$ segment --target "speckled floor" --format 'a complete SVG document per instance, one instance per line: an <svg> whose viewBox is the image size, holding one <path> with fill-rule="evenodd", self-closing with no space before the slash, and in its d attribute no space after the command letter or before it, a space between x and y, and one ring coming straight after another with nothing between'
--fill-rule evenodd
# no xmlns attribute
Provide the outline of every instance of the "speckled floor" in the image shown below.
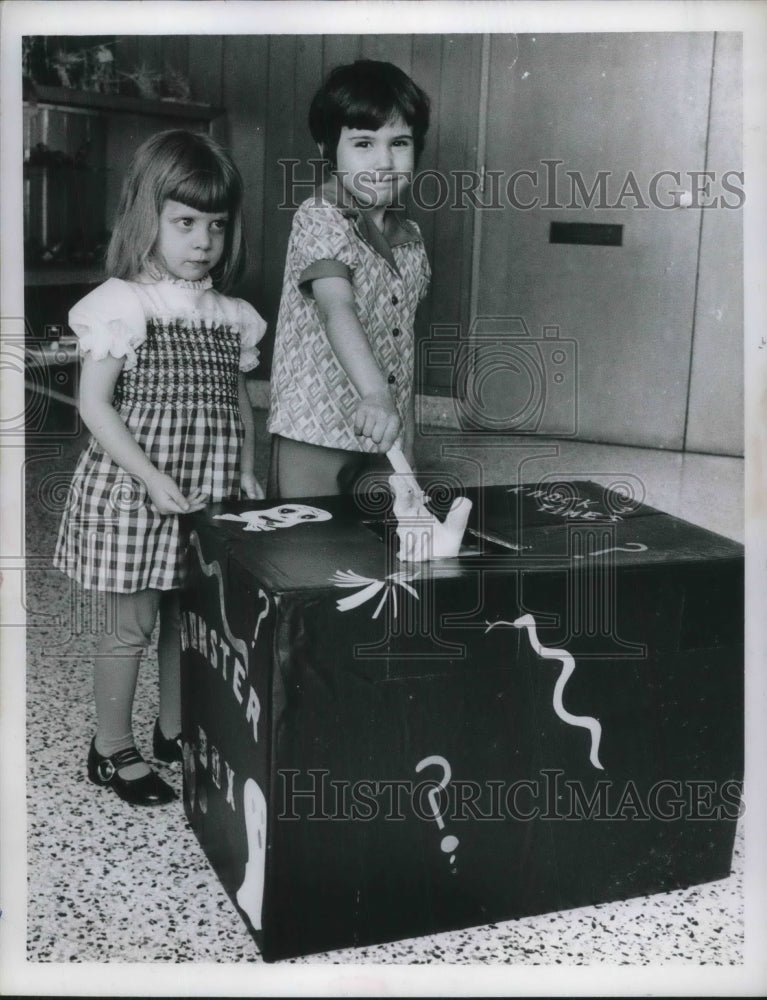
<svg viewBox="0 0 767 1000"><path fill-rule="evenodd" d="M85 602L49 564L61 496L62 471L70 467L76 449L70 441L56 458L28 451L27 512L28 577L27 582L28 645L27 682L28 794L28 961L43 963L181 962L260 963L260 955L187 825L180 802L160 811L135 809L86 781L84 760L93 727L90 654L103 608L99 600ZM737 965L743 962L743 837L739 830L730 878L680 891L377 946L310 956L290 963L529 965ZM627 481L650 504L742 541L743 461L582 444L505 446L476 447L447 432L420 441L420 467L458 469L467 484L476 482L481 468L486 484L516 481L521 457L525 458L523 482L552 475ZM135 707L135 728L140 748L149 755L157 700L156 666L151 657L142 671ZM181 771L166 767L164 775L180 791Z"/></svg>

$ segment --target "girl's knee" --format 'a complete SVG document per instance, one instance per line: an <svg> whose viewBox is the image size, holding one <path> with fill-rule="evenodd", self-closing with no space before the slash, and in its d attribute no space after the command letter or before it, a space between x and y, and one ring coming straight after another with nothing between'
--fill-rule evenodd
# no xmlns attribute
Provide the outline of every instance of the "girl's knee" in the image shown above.
<svg viewBox="0 0 767 1000"><path fill-rule="evenodd" d="M129 594L112 594L111 634L106 633L100 646L100 653L106 647L111 649L125 647L133 649L144 649L150 645L157 618L160 598L160 592L151 589Z"/></svg>

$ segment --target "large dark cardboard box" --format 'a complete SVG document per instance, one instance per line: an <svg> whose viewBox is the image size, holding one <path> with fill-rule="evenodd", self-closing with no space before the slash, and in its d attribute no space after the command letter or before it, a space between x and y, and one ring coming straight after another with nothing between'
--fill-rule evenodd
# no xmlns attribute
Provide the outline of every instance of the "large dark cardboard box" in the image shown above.
<svg viewBox="0 0 767 1000"><path fill-rule="evenodd" d="M743 768L743 553L742 546L589 482L466 489L474 505L460 555L452 560L399 564L386 491L359 499L322 497L299 502L324 512L321 519L286 502L260 521L248 512L275 508L268 501L221 504L186 518L189 576L182 610L184 790L186 814L208 858L268 961L340 947L373 943L668 890L726 877L730 871ZM451 496L432 497L442 515Z"/></svg>

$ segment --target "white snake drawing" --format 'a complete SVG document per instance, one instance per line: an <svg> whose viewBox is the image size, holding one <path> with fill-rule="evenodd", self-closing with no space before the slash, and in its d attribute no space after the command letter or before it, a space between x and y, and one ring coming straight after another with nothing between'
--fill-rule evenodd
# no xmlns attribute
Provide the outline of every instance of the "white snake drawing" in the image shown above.
<svg viewBox="0 0 767 1000"><path fill-rule="evenodd" d="M598 720L590 716L575 716L566 711L563 704L563 696L565 685L575 669L575 660L567 650L544 647L540 642L537 635L535 618L528 613L513 622L499 620L488 624L487 631L498 625L512 625L517 628L526 629L531 646L536 653L546 659L556 659L561 661L563 668L555 685L553 697L553 708L558 717L567 724L588 729L591 735L590 763L596 768L604 770L599 760L598 753L602 729Z"/></svg>
<svg viewBox="0 0 767 1000"><path fill-rule="evenodd" d="M223 572L219 563L214 559L210 564L205 560L197 532L192 531L190 535L190 544L197 554L200 567L205 576L215 579L217 583L223 630L230 645L238 654L243 664L248 665L248 649L245 641L233 635L229 626L225 611Z"/></svg>

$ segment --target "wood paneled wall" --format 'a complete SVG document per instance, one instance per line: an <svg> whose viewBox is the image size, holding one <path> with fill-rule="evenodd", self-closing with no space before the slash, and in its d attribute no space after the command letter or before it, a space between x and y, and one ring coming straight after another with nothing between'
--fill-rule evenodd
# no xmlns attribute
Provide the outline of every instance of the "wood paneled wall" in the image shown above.
<svg viewBox="0 0 767 1000"><path fill-rule="evenodd" d="M244 176L246 229L250 248L250 269L238 292L252 301L272 325L276 317L292 209L285 208L284 159L300 160L294 174L307 182L295 200L307 197L313 172L306 162L317 156L305 123L310 99L328 69L361 56L391 60L413 76L432 98L433 115L421 166L443 172L478 168L480 121L485 110L489 150L509 148L515 164L526 166L552 151L585 149L590 139L583 122L593 114L592 140L598 136L608 153L587 166L610 166L611 151L623 168L630 166L638 137L657 135L655 116L667 113L650 100L634 100L632 121L625 120L625 102L619 100L621 81L665 72L687 96L691 113L701 118L707 168L731 171L740 161L740 39L731 35L696 46L696 59L711 59L698 75L712 82L710 91L688 93L687 67L655 65L667 45L663 38L633 47L643 65L625 65L632 47L603 34L598 45L577 44L578 62L578 94L558 85L546 90L544 74L552 71L545 54L552 45L540 44L541 64L531 63L526 74L490 75L487 107L481 97L482 36L476 35L136 36L117 38L116 67L127 70L141 64L162 71L173 67L190 79L193 98L224 109L214 131L230 148ZM613 303L629 326L622 337L626 365L649 383L671 365L681 374L667 393L655 393L650 433L645 433L647 400L630 378L615 408L628 407L605 440L614 441L617 425L621 443L735 454L743 453L742 398L742 317L739 220L709 211L702 220L700 243L691 247L697 278L684 322L669 329L663 351L681 352L678 357L649 356L642 342L648 319L660 329L665 304L640 272L628 311L625 301ZM419 334L426 337L433 323L469 328L474 220L471 210L414 211L424 234L435 277L422 313ZM558 270L540 267L533 277L528 263L504 259L499 241L485 237L474 295L479 316L497 308L501 288L529 291L531 314L548 315L546 303L559 303L554 319L567 337L570 326ZM577 260L576 298L590 290L605 299L610 277L593 251L594 267L583 266L590 248L558 249L563 265ZM615 336L597 326L582 336L592 359L614 356ZM491 36L492 59L507 45L515 60L519 51L535 59L535 47L508 36ZM505 209L503 226L523 231L534 223L531 214ZM440 392L440 373L420 372L427 391ZM595 366L584 380L602 393L606 383ZM598 406L585 437L600 440ZM666 164L661 150L645 150L647 162ZM271 351L266 341L260 377L268 375ZM534 84L553 104L528 99ZM700 149L690 150L690 165L704 166ZM527 307L523 293L512 311L522 315ZM616 79L615 94L604 82L606 70ZM571 99L580 116L575 122L566 109ZM652 274L652 253L641 259ZM684 423L680 432L680 399L684 399ZM557 67L563 81L569 78L566 65ZM593 85L593 97L582 90Z"/></svg>

